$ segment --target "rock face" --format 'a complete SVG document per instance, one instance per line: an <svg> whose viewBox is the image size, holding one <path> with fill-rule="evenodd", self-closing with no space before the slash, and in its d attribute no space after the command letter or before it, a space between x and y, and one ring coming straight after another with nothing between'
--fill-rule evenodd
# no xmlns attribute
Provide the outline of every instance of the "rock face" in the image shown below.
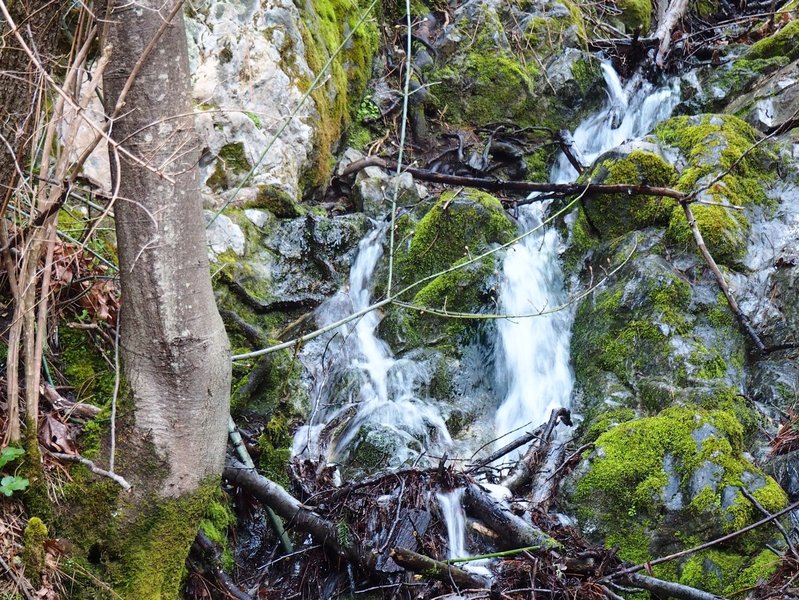
<svg viewBox="0 0 799 600"><path fill-rule="evenodd" d="M243 203L270 187L296 200L320 185L329 174L331 150L348 124L369 77L377 40L374 16L366 12L367 3L334 1L293 3L289 0L235 3L211 0L199 3L188 21L195 98L198 108L198 127L205 150L201 166L210 204L218 205L225 201L252 170L237 200ZM352 36L349 23L363 17L363 23ZM343 51L335 53L341 43L345 44ZM328 59L332 63L323 71Z"/></svg>
<svg viewBox="0 0 799 600"><path fill-rule="evenodd" d="M566 263L586 274L602 266L609 275L598 288L578 305L573 328L572 349L583 440L596 446L570 478L566 490L569 506L596 538L621 548L624 558L640 563L722 535L760 518L740 489L780 509L788 499L776 481L752 463L744 449L764 458L756 430L776 414L773 408L795 405L798 381L792 358L754 353L696 250L682 207L668 199L601 197L587 198L575 214ZM752 126L732 115L702 114L672 118L658 126L651 135L601 156L583 177L596 182L654 182L697 194L692 210L707 246L728 279L743 308L768 343L779 344L794 338L788 331L794 315L795 242L791 241L799 222L794 181L774 175L795 170L791 140L764 142ZM767 533L758 539L743 539L721 550L707 551L654 574L726 596L751 584L773 568L773 559L761 551ZM797 475L785 456L766 468L790 494L797 494ZM770 93L776 73L763 89L751 95Z"/></svg>

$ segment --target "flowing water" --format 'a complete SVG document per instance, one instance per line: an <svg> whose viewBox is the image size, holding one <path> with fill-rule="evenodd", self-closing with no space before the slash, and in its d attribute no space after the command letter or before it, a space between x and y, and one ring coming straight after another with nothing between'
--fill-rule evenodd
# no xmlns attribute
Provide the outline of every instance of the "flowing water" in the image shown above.
<svg viewBox="0 0 799 600"><path fill-rule="evenodd" d="M362 443L392 440L396 449L388 465L399 466L426 454L441 455L453 446L439 407L424 392L432 377L431 366L422 361L394 357L388 345L376 335L381 315L374 310L354 322L309 344L305 364L313 373L311 418L295 435L294 454L333 461L345 461L352 447ZM545 421L553 408L569 406L573 383L569 359L569 341L573 310L555 310L567 301L557 255L563 243L555 229L544 227L509 249L503 262L499 310L513 317L498 321L494 378L502 400L495 414L494 433L497 437L529 424L535 426ZM660 121L668 117L679 99L678 81L659 87L635 77L624 86L610 66L602 64L609 97L603 109L586 119L574 132L574 143L588 165L601 153L648 132ZM361 242L350 275L349 285L319 308L315 316L320 327L370 306L372 278L382 257L386 226L377 224ZM546 218L546 203L536 203L519 209L520 226L527 232ZM552 182L573 181L578 174L564 156L560 156L551 173ZM455 500L439 497L443 512L460 528L454 514ZM453 534L450 547L465 552L459 545Z"/></svg>
<svg viewBox="0 0 799 600"><path fill-rule="evenodd" d="M555 228L544 228L508 250L504 263L499 311L509 315L540 315L527 318L510 318L499 323L500 343L497 348L496 375L498 381L507 391L495 418L495 430L498 437L529 424L535 426L546 421L553 408L569 407L573 383L569 360L570 331L573 314L572 309L558 310L566 301L558 256L561 242ZM610 65L603 62L602 67L609 97L603 109L583 121L574 132L574 144L584 163L589 165L601 154L629 140L646 134L658 123L668 117L679 100L678 82L659 87L635 77L625 87ZM521 208L520 221L526 231L538 226L546 216L547 203L536 203ZM562 153L553 168L550 179L554 183L574 182L578 173Z"/></svg>

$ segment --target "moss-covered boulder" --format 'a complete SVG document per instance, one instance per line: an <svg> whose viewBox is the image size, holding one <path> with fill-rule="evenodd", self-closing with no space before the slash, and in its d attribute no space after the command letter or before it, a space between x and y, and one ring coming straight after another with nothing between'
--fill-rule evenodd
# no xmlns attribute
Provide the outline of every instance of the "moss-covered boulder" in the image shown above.
<svg viewBox="0 0 799 600"><path fill-rule="evenodd" d="M569 499L585 530L609 547L618 547L621 558L637 563L687 548L741 528L761 518L762 514L741 492L742 487L770 512L775 512L786 506L786 495L778 484L742 456L742 428L734 416L725 411L705 411L687 407L672 407L652 417L631 420L614 425L596 439L594 452L578 467L567 487ZM767 530L755 530L721 547L653 568L656 576L698 587L731 598L761 577L766 577L775 569L775 561L763 559L762 546L774 534Z"/></svg>
<svg viewBox="0 0 799 600"><path fill-rule="evenodd" d="M604 239L611 239L629 232L655 225L666 225L673 210L677 203L673 199L655 196L618 194L601 194L585 198L583 205L585 216L590 227ZM658 187L669 187L677 178L677 171L658 152L657 146L638 143L620 147L598 158L583 180L596 184L617 184L644 185Z"/></svg>
<svg viewBox="0 0 799 600"><path fill-rule="evenodd" d="M474 260L493 246L509 242L516 234L516 225L506 214L500 202L492 195L476 190L466 190L459 192L445 192L415 225L408 217L403 221L395 256L396 290L407 290L403 299L412 303L413 309L394 307L389 310L380 327L380 333L395 350L408 349L422 345L432 345L456 354L458 339L469 321L448 317L445 313L478 313L490 304L494 274L498 266L498 253Z"/></svg>
<svg viewBox="0 0 799 600"><path fill-rule="evenodd" d="M510 120L519 125L546 125L558 129L571 123L582 110L595 105L601 94L602 78L598 63L584 49L586 45L585 23L579 6L569 0L547 0L543 2L526 2L498 3L486 1L465 3L455 11L455 18L436 41L440 58L427 76L428 82L436 83L430 87L432 108L445 114L450 121L478 126Z"/></svg>
<svg viewBox="0 0 799 600"><path fill-rule="evenodd" d="M590 431L606 412L620 407L651 415L677 402L709 408L723 408L731 411L752 428L757 422L757 411L737 393L744 383L744 341L724 300L711 278L692 280L655 252L657 248L657 235L630 234L610 247L607 254L597 257L597 263L619 268L599 289L578 304L573 326L571 349L576 378L580 410L585 416L584 433Z"/></svg>
<svg viewBox="0 0 799 600"><path fill-rule="evenodd" d="M685 165L680 172L676 187L685 192L698 192L697 199L706 203L692 206L695 218L709 250L719 264L738 265L746 250L748 233L751 227L747 212L742 208L769 205L764 186L775 177L768 167L775 159L766 146L753 147L760 137L753 128L738 118L728 115L698 115L690 117L675 117L658 126L653 133L660 142L677 150L682 154ZM687 250L696 245L682 208L677 207L672 211L667 232L667 239L676 249Z"/></svg>

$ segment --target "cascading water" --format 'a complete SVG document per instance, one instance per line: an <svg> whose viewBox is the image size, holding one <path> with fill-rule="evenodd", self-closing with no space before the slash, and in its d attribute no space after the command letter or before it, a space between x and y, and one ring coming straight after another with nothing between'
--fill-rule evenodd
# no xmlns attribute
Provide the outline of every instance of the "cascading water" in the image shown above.
<svg viewBox="0 0 799 600"><path fill-rule="evenodd" d="M558 256L560 241L556 230L543 228L509 249L503 265L503 281L500 292L500 312L510 315L540 315L527 318L508 318L499 323L500 342L497 347L497 379L507 391L495 418L497 438L529 424L537 425L547 420L551 410L558 407L568 407L574 379L569 364L569 342L573 310L555 310L566 301ZM598 156L630 139L646 134L659 122L669 116L679 100L678 81L660 88L635 76L625 87L609 64L603 63L602 68L608 91L608 99L604 108L581 123L573 134L575 146L587 165L592 163ZM520 222L526 231L538 226L545 217L547 204L537 203L520 208ZM560 155L551 173L552 183L575 181L577 172L564 155Z"/></svg>
<svg viewBox="0 0 799 600"><path fill-rule="evenodd" d="M431 378L428 365L405 358L396 359L387 344L376 336L381 315L375 310L308 345L306 367L314 373L311 418L295 435L293 454L332 461L344 461L352 447L374 435L392 438L395 450L388 463L395 467L413 460L423 453L442 454L453 444L437 405L427 399L424 391ZM569 405L573 381L569 360L569 342L572 310L557 310L566 300L558 258L561 241L556 230L544 227L510 249L504 259L499 311L512 317L499 321L495 376L498 390L503 390L503 400L495 416L495 436L500 436L525 425L544 422L553 408ZM590 164L599 154L650 131L661 120L668 117L679 99L677 82L661 88L635 77L624 87L610 65L602 64L609 95L605 107L578 126L572 138L584 161ZM322 305L315 315L319 328L368 307L371 295L370 283L382 255L386 226L376 226L361 242L350 275L349 285ZM519 221L526 231L538 226L546 216L546 204L540 203L520 208ZM573 181L578 174L564 156L560 156L552 171L552 182Z"/></svg>
<svg viewBox="0 0 799 600"><path fill-rule="evenodd" d="M308 368L321 357L321 366L315 374L312 392L313 408L309 422L294 434L293 455L337 461L344 459L357 435L388 435L404 443L395 444L399 454L390 458L392 464L401 465L424 451L447 447L451 441L445 422L434 406L426 401L421 391L430 376L424 365L407 359L395 359L388 345L375 334L381 317L378 311L371 311L338 330L317 340ZM349 285L323 304L317 312L317 324L320 328L369 307L372 277L382 255L386 226L376 226L360 243L350 274Z"/></svg>
<svg viewBox="0 0 799 600"><path fill-rule="evenodd" d="M447 529L448 541L448 559L462 558L467 556L465 536L465 513L461 504L461 500L464 492L463 488L458 488L448 492L441 492L436 495L441 512Z"/></svg>

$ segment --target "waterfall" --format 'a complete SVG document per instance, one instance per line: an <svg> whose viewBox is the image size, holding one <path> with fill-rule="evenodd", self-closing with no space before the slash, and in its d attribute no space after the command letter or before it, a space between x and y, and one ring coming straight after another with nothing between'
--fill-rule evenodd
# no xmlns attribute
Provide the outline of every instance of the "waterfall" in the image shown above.
<svg viewBox="0 0 799 600"><path fill-rule="evenodd" d="M461 502L464 491L464 488L457 488L449 492L441 492L436 495L441 512L446 526L448 539L448 559L464 558L468 556L466 548L465 537L465 514Z"/></svg>
<svg viewBox="0 0 799 600"><path fill-rule="evenodd" d="M381 316L376 310L310 343L304 352L306 368L314 374L311 393L312 409L307 423L294 434L294 455L340 462L367 436L376 436L382 444L388 442L388 466L399 466L415 460L424 453L439 455L452 450L452 441L438 406L424 394L432 375L429 365L406 358L395 358L387 344L376 335ZM502 265L499 311L512 316L499 322L494 375L503 400L495 415L495 433L498 437L527 424L537 425L545 421L553 407L568 407L574 381L568 358L572 309L555 310L567 301L558 256L562 243L555 228L543 228L509 249ZM575 145L586 161L592 162L599 154L651 130L658 121L668 117L678 100L678 81L660 88L636 76L624 86L610 65L602 64L608 95L604 108L583 121L573 134ZM322 327L370 306L374 273L383 255L386 224L377 224L360 243L347 285L316 310L316 325ZM536 203L520 209L519 220L523 229L529 231L546 219L546 203ZM553 182L572 181L578 176L566 158L560 155L550 174ZM482 442L474 437L473 448Z"/></svg>
<svg viewBox="0 0 799 600"><path fill-rule="evenodd" d="M551 411L559 407L569 407L573 384L569 346L573 309L552 310L563 305L566 299L558 257L561 241L553 228L543 228L509 249L503 264L503 279L500 291L500 312L512 316L499 322L500 342L497 346L496 379L507 392L495 418L495 434L499 437L528 424L535 426L546 421ZM602 67L607 87L608 98L603 108L583 121L573 133L575 147L589 165L601 154L628 140L646 134L660 121L668 118L679 100L678 80L660 88L636 76L624 86L610 65L603 62ZM539 225L546 216L547 204L542 202L522 207L518 219L526 232ZM550 178L553 183L574 182L578 173L562 153L553 167ZM540 315L515 319L513 315Z"/></svg>
<svg viewBox="0 0 799 600"><path fill-rule="evenodd" d="M376 335L381 318L379 311L371 311L339 329L315 341L306 367L315 372L312 390L312 412L307 424L299 428L294 436L293 455L317 459L321 456L328 461L337 462L345 459L359 432L371 427L396 441L396 455L391 458L391 465L398 466L416 458L422 451L442 449L452 443L445 422L434 405L427 403L420 393L430 376L423 365L408 359L395 359L388 345ZM316 323L320 328L366 308L370 305L373 275L383 254L383 244L387 227L383 224L375 227L360 243L356 257L350 272L349 284L316 310Z"/></svg>

